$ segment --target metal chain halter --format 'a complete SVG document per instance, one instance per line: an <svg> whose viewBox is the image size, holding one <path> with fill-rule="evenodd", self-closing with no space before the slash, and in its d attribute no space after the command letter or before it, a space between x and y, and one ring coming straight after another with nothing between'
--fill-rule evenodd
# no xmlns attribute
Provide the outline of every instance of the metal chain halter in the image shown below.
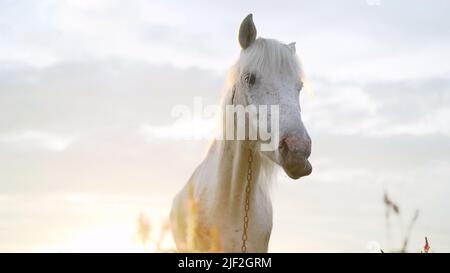
<svg viewBox="0 0 450 273"><path fill-rule="evenodd" d="M248 166L246 179L247 185L246 183L245 194L244 212L243 224L242 241L242 245L241 249L242 253L246 253L247 251L247 247L246 243L248 238L247 233L249 220L250 198L252 178L252 167L253 157L251 148L249 153L248 160Z"/></svg>

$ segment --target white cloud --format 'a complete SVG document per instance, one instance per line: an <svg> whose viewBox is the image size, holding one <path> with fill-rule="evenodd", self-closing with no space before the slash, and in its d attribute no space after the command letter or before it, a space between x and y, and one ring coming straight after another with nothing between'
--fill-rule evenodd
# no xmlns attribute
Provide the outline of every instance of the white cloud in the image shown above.
<svg viewBox="0 0 450 273"><path fill-rule="evenodd" d="M0 143L11 145L15 145L22 148L36 148L43 149L56 152L61 152L65 150L74 142L75 138L70 136L63 136L57 135L42 131L28 130L10 133L4 133L0 134Z"/></svg>
<svg viewBox="0 0 450 273"><path fill-rule="evenodd" d="M447 107L450 100L448 93L450 85L447 79L437 79L421 81L398 81L376 82L364 84L349 82L336 82L316 79L314 100L307 99L302 101L303 117L308 128L316 134L325 133L339 135L357 135L373 137L386 137L403 135L416 136L422 136L439 135L450 136L450 112Z"/></svg>
<svg viewBox="0 0 450 273"><path fill-rule="evenodd" d="M400 135L426 136L427 135L439 134L450 137L450 109L433 109L426 115L415 121L404 123L389 124L379 126L382 128L373 128L365 133L369 135L382 137Z"/></svg>
<svg viewBox="0 0 450 273"><path fill-rule="evenodd" d="M274 6L267 3L249 3L243 5L234 1L220 8L215 4L194 1L180 8L182 4L169 1L96 1L25 1L20 3L0 3L0 39L5 39L0 44L0 60L44 66L67 61L85 59L106 59L113 58L161 64L169 64L180 67L197 66L223 72L232 63L239 52L236 35L240 21L249 8L254 10L258 31L264 37L277 38L286 42L297 41L298 51L306 63L306 71L312 75L356 81L398 79L445 75L450 72L442 54L447 55L449 44L443 22L438 22L439 15L433 16L429 14L441 14L446 9L436 4L413 1L384 4L375 9L356 2L312 4L303 2L277 5L278 14L273 12ZM395 9L403 6L419 7L412 13L398 13ZM210 16L219 12L222 16ZM336 10L336 4L342 8Z"/></svg>
<svg viewBox="0 0 450 273"><path fill-rule="evenodd" d="M216 127L216 119L211 119L194 118L186 120L178 120L169 125L165 125L161 126L144 124L139 128L138 132L147 138L149 141L157 139L178 140L211 140L214 135L214 130Z"/></svg>

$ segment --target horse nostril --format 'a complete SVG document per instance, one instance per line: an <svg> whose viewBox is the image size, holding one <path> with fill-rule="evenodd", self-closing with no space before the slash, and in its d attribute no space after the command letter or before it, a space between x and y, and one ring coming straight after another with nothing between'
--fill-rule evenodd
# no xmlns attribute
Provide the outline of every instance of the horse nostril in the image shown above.
<svg viewBox="0 0 450 273"><path fill-rule="evenodd" d="M289 136L283 139L283 146L288 150L292 152L300 149L301 145L301 142L299 138L295 136Z"/></svg>
<svg viewBox="0 0 450 273"><path fill-rule="evenodd" d="M304 155L305 159L306 159L310 156L311 152L311 143L310 139L306 140L301 139L295 135L291 135L284 138L280 141L279 148L280 151L283 156L287 155L289 153L299 153Z"/></svg>
<svg viewBox="0 0 450 273"><path fill-rule="evenodd" d="M286 157L289 151L289 149L285 140L286 139L282 139L280 142L279 146L279 150L282 156L285 157Z"/></svg>

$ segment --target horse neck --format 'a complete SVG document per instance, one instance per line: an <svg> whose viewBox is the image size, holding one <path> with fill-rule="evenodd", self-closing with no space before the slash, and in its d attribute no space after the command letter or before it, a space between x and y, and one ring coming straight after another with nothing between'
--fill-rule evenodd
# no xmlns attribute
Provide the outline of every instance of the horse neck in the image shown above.
<svg viewBox="0 0 450 273"><path fill-rule="evenodd" d="M247 183L247 174L249 166L248 158L251 151L250 148L238 141L216 141L213 145L215 156L214 160L216 164L216 176L214 188L212 191L214 205L213 206L219 209L226 208L227 211L238 212L242 209L245 198L245 191ZM253 160L251 164L252 174L252 184L251 199L254 199L256 193L257 181L259 176L261 165L261 159L259 154L252 151Z"/></svg>

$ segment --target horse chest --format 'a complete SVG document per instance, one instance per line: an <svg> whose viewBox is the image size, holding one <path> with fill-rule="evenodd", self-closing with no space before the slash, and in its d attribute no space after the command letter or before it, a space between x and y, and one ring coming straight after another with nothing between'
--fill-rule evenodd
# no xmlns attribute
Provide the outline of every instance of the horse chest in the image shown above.
<svg viewBox="0 0 450 273"><path fill-rule="evenodd" d="M257 192L252 196L250 204L248 228L247 233L247 247L249 252L266 252L272 229L272 207L270 201L264 195L260 196L261 192ZM227 205L221 206L215 210L208 213L210 215L217 215L221 217L209 218L209 227L218 227L222 240L222 246L224 251L239 252L242 245L242 240L244 220L244 204L240 203L238 207L226 206Z"/></svg>

